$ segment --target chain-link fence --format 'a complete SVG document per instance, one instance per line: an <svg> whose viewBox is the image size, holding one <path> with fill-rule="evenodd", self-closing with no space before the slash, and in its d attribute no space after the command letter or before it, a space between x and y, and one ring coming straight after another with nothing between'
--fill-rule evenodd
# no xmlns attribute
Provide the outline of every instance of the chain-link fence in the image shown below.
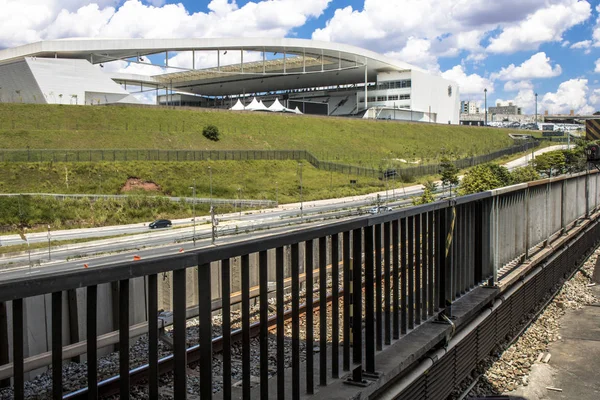
<svg viewBox="0 0 600 400"><path fill-rule="evenodd" d="M135 150L117 149L71 150L20 149L16 150L0 150L0 162L81 162L124 161L162 161L171 162L211 160L215 161L236 160L305 160L318 169L356 176L361 176L379 178L383 178L383 170L371 168L320 160L310 152L305 150L153 150L145 149ZM491 161L498 158L527 150L537 146L539 142L527 142L527 143L503 149L487 154L457 160L453 161L457 167L464 168ZM401 167L395 170L398 176L409 178L420 176L437 174L441 166L436 164Z"/></svg>

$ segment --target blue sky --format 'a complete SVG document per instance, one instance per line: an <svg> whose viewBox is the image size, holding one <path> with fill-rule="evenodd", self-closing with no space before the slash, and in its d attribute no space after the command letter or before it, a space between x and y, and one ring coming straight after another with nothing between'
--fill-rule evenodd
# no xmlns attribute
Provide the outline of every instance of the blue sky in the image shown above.
<svg viewBox="0 0 600 400"><path fill-rule="evenodd" d="M538 93L538 111L588 113L600 109L600 7L597 0L291 0L212 0L208 1L132 0L0 0L0 49L40 40L73 37L221 37L244 36L294 37L342 42L376 51L395 59L410 63L455 81L460 85L462 99L483 103L483 88L488 88L488 105L500 101L513 101L531 113L534 108L534 93ZM134 65L120 64L116 68L140 73L151 72Z"/></svg>

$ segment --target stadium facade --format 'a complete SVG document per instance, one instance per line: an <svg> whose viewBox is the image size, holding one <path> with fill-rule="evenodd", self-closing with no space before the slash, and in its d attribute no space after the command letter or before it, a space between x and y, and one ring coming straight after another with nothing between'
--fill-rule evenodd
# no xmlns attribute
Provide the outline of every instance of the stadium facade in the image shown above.
<svg viewBox="0 0 600 400"><path fill-rule="evenodd" d="M39 42L0 51L0 102L95 105L139 102L133 93L150 91L155 95L157 104L188 106L230 108L239 101L246 106L256 97L267 106L277 100L287 108L313 114L458 124L460 112L459 88L456 83L429 73L409 64L393 60L369 50L343 44L298 39L244 38L211 38L207 39L66 39ZM158 73L151 76L110 71L105 66L117 61L125 65L139 64L143 68L152 65Z"/></svg>

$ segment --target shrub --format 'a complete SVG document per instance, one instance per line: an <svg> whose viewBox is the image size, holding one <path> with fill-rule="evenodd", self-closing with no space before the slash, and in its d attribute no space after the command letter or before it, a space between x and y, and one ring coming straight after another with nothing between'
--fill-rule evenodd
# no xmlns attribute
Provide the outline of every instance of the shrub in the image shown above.
<svg viewBox="0 0 600 400"><path fill-rule="evenodd" d="M220 135L218 127L214 125L208 125L203 128L203 132L202 133L204 137L212 141L219 141L219 135Z"/></svg>

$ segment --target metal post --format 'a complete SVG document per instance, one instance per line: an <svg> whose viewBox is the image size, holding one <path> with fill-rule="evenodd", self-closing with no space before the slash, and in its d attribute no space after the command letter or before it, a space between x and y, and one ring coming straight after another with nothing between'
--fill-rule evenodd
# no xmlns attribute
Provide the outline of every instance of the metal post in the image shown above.
<svg viewBox="0 0 600 400"><path fill-rule="evenodd" d="M193 183L194 181L193 190L193 242L195 248L196 242L196 215L195 211L196 187L196 180L194 177Z"/></svg>
<svg viewBox="0 0 600 400"><path fill-rule="evenodd" d="M368 88L367 90L368 82L368 69L366 59L365 60L365 110L369 109L368 108Z"/></svg>
<svg viewBox="0 0 600 400"><path fill-rule="evenodd" d="M485 88L484 91L484 100L485 114L484 125L487 126L487 88Z"/></svg>
<svg viewBox="0 0 600 400"><path fill-rule="evenodd" d="M47 237L48 239L48 251L49 261L51 261L51 242L50 229L50 225L47 225L48 231Z"/></svg>
<svg viewBox="0 0 600 400"><path fill-rule="evenodd" d="M300 212L301 220L303 220L303 202L302 191L303 187L302 176L302 169L303 165L302 163L298 163L299 169L300 189Z"/></svg>
<svg viewBox="0 0 600 400"><path fill-rule="evenodd" d="M538 117L537 115L538 111L537 104L537 99L538 95L539 94L535 93L535 116L536 130L538 130L538 126L537 125L538 121Z"/></svg>

